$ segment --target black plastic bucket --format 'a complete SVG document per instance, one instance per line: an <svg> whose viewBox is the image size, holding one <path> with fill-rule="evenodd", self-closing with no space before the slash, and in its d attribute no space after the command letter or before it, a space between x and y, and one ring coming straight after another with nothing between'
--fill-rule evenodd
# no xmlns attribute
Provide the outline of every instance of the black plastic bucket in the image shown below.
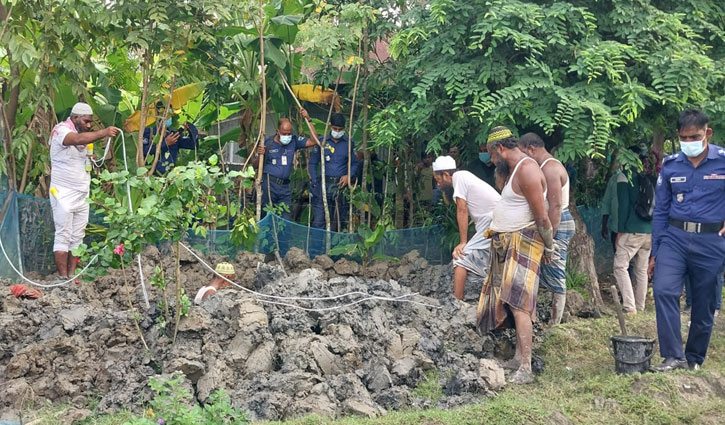
<svg viewBox="0 0 725 425"><path fill-rule="evenodd" d="M628 374L638 372L642 373L648 371L650 365L650 361L654 354L654 339L632 336L612 336L610 344L610 352L615 359L615 369L617 373Z"/></svg>

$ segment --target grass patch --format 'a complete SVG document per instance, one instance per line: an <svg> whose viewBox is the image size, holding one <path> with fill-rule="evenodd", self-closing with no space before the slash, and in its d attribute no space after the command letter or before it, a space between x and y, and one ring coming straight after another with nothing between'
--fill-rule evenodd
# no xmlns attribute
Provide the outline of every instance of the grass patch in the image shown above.
<svg viewBox="0 0 725 425"><path fill-rule="evenodd" d="M434 370L427 371L425 375L416 388L413 393L414 396L430 400L434 405L438 403L443 396L442 386L440 382L441 376L438 370L432 369Z"/></svg>

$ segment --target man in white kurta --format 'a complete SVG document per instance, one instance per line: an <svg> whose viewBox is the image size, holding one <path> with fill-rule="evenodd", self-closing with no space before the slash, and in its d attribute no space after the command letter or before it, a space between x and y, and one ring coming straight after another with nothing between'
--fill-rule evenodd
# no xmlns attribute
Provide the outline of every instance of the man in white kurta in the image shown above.
<svg viewBox="0 0 725 425"><path fill-rule="evenodd" d="M58 274L62 277L72 276L75 271L77 260L70 252L82 243L89 214L89 205L86 199L89 193L91 164L88 156L87 145L99 139L115 136L120 130L115 127L109 127L95 132L90 131L93 112L90 106L84 103L76 103L73 107L69 118L55 126L51 132L50 140L51 178L50 200L55 227L54 258Z"/></svg>
<svg viewBox="0 0 725 425"><path fill-rule="evenodd" d="M441 156L432 165L436 181L442 190L449 193L449 199L453 199L456 205L460 242L453 250L454 282L454 296L459 299L463 298L466 279L469 271L485 281L488 273L490 240L483 235L490 225L494 206L500 201L500 196L496 190L470 172L456 169L455 160L449 156ZM468 234L469 217L475 226L475 235L469 239Z"/></svg>

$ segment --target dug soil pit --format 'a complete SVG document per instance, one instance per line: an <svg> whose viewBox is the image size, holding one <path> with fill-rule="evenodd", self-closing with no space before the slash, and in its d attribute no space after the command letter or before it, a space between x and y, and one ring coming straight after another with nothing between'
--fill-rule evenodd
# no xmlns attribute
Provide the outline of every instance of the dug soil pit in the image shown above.
<svg viewBox="0 0 725 425"><path fill-rule="evenodd" d="M237 282L251 290L277 297L260 298L239 288L224 289L191 309L180 321L175 344L173 338L175 255L169 248L148 247L143 256L144 275L148 277L158 265L167 275L170 319L166 320L161 290L150 288L151 309L145 310L137 270L127 270L139 324L150 350L145 350L126 301L123 276L117 271L91 282L46 289L39 300L20 300L5 291L0 299L0 367L4 390L0 393L0 410L18 409L29 400L71 404L81 408L98 399L98 410L139 409L153 397L147 383L152 375L182 371L198 402L205 403L216 389L226 389L234 405L247 409L251 419L285 419L313 413L328 417L355 415L372 417L403 408L452 407L477 401L504 386L503 372L493 353L512 354L513 331L482 337L475 332L475 300L481 283L469 284L469 303L452 298L451 266L431 266L414 251L397 262L375 263L365 269L345 261L319 257L311 261L299 252L291 251L285 260L288 276L275 264L263 264L264 256L242 252L233 259L198 254L209 264L231 260L237 271ZM197 258L181 251L182 284L190 299L213 275ZM423 380L429 392L417 391Z"/></svg>

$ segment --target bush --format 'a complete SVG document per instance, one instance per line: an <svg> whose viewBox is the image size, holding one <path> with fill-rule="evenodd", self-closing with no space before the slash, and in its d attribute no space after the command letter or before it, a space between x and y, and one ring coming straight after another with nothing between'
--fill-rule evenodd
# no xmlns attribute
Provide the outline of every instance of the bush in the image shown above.
<svg viewBox="0 0 725 425"><path fill-rule="evenodd" d="M123 425L224 425L247 424L246 412L232 406L229 396L222 390L216 391L210 398L210 404L203 406L198 406L192 396L182 385L184 375L176 372L171 379L165 380L157 378L152 378L149 385L155 393L155 397L150 403L151 407L145 412L143 417L135 418Z"/></svg>

